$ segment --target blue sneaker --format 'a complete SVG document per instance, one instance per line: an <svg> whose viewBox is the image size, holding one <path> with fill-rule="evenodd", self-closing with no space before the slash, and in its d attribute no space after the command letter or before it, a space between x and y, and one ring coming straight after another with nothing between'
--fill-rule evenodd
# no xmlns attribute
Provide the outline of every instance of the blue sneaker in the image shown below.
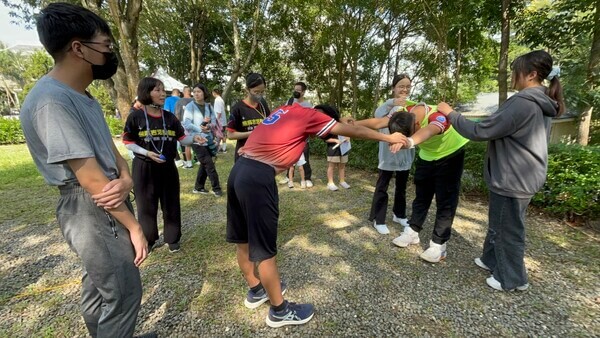
<svg viewBox="0 0 600 338"><path fill-rule="evenodd" d="M244 302L245 306L250 309L254 309L266 302L269 298L266 291L263 286L263 288L256 292L252 292L252 290L248 290L247 297ZM282 279L281 284L282 295L284 295L287 290L287 285Z"/></svg>
<svg viewBox="0 0 600 338"><path fill-rule="evenodd" d="M306 323L311 320L314 315L314 308L312 304L298 304L290 302L285 301L286 305L285 309L281 311L275 311L271 308L267 317L266 316L266 321L267 325L274 328L281 327L287 325L298 325Z"/></svg>

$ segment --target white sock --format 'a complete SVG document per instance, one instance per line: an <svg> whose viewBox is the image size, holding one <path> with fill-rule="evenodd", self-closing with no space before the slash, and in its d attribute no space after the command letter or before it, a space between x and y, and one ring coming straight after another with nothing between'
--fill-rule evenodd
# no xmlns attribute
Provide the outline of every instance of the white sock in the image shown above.
<svg viewBox="0 0 600 338"><path fill-rule="evenodd" d="M224 152L226 149L226 144L225 141L222 145L222 148Z"/></svg>

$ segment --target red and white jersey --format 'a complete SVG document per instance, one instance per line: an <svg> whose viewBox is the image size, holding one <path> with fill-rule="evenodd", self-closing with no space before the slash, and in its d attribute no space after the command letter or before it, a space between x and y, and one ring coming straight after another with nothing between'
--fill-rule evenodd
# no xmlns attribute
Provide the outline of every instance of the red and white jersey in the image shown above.
<svg viewBox="0 0 600 338"><path fill-rule="evenodd" d="M308 137L314 135L322 138L326 137L337 122L330 117L314 109L304 107L296 104L283 106L277 109L252 131L244 147L239 150L239 154L248 158L271 165L278 173L286 170L297 162L303 152Z"/></svg>

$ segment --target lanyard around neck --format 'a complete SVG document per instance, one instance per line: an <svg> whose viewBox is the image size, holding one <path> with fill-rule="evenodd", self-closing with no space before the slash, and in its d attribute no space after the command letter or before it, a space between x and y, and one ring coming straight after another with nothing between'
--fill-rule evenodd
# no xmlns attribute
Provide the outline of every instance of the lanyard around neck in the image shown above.
<svg viewBox="0 0 600 338"><path fill-rule="evenodd" d="M145 117L147 133L145 140L145 141L150 143L154 149L155 150L160 154L162 154L164 148L164 144L168 134L167 133L166 123L163 110L161 109L160 111L162 119L163 127L163 135L161 138L161 145L160 150L157 148L154 142L152 137L149 123L148 114L146 109L145 105L143 110Z"/></svg>

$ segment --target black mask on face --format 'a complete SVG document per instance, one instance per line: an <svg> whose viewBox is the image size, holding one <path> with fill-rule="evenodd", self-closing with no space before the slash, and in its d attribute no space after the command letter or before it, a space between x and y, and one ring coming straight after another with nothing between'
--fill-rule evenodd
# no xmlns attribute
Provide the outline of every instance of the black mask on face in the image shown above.
<svg viewBox="0 0 600 338"><path fill-rule="evenodd" d="M299 99L301 97L301 93L297 91L293 91L293 97L297 99Z"/></svg>
<svg viewBox="0 0 600 338"><path fill-rule="evenodd" d="M115 52L102 52L95 49L87 45L85 46L95 51L104 55L105 59L105 63L102 65L97 65L92 63L84 58L85 61L91 64L93 79L106 80L113 76L117 72L119 62ZM82 44L86 44L82 42Z"/></svg>

